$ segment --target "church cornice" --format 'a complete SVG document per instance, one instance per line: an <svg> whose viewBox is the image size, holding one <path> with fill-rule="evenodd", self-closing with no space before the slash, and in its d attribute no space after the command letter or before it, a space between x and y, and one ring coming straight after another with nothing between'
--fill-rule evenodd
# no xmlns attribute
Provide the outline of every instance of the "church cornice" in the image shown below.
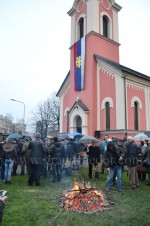
<svg viewBox="0 0 150 226"><path fill-rule="evenodd" d="M85 39L90 36L93 35L95 35L102 38L102 39L106 40L111 43L116 44L114 45L120 46L120 44L119 43L112 40L111 39L107 38L100 34L94 31L90 31L89 33L85 35ZM69 49L71 50L74 46L74 44L70 46Z"/></svg>
<svg viewBox="0 0 150 226"><path fill-rule="evenodd" d="M95 35L105 40L118 46L120 46L120 44L119 43L114 41L111 39L107 38L100 34L94 31L90 31L86 36L87 37L91 35Z"/></svg>
<svg viewBox="0 0 150 226"><path fill-rule="evenodd" d="M69 16L73 16L74 15L77 10L78 12L77 8L77 5L79 1L80 0L75 0L72 7L67 13ZM83 0L84 4L85 3L89 0Z"/></svg>
<svg viewBox="0 0 150 226"><path fill-rule="evenodd" d="M116 3L114 5L113 4L111 8L117 12L118 12L123 8L121 6Z"/></svg>
<svg viewBox="0 0 150 226"><path fill-rule="evenodd" d="M61 97L65 92L66 94L66 90L67 90L67 92L70 87L70 71L69 71L61 86L56 95L56 96Z"/></svg>
<svg viewBox="0 0 150 226"><path fill-rule="evenodd" d="M130 82L132 81L126 81L126 87L130 87L136 90L143 91L144 91L145 87L139 84L138 84L134 81Z"/></svg>
<svg viewBox="0 0 150 226"><path fill-rule="evenodd" d="M131 82L134 83L135 83L135 78L136 80L136 84L138 84L138 86L146 87L144 86L146 86L150 87L150 81L144 80L144 78L140 78L136 76L136 79L134 75L127 73L125 73L125 78L127 82L128 80L130 84Z"/></svg>

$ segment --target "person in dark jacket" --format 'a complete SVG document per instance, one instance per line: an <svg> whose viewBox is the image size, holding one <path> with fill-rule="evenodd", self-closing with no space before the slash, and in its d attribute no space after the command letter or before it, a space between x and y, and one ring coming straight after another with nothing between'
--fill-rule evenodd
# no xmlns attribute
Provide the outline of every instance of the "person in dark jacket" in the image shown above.
<svg viewBox="0 0 150 226"><path fill-rule="evenodd" d="M110 169L109 175L107 183L107 191L111 190L112 183L113 183L114 176L116 173L117 179L117 189L120 193L122 190L122 174L123 156L123 151L115 146L112 141L109 141L107 144L107 149L104 153L104 161L105 167Z"/></svg>
<svg viewBox="0 0 150 226"><path fill-rule="evenodd" d="M59 142L58 137L54 137L54 141L51 146L50 149L50 154L52 161L52 182L61 181L62 174L61 159L61 153L62 145L60 141Z"/></svg>
<svg viewBox="0 0 150 226"><path fill-rule="evenodd" d="M66 139L62 145L61 150L61 156L62 166L62 170L65 170L65 174L68 176L71 176L72 172L72 168L71 163L73 159L73 145L69 143L70 142Z"/></svg>
<svg viewBox="0 0 150 226"><path fill-rule="evenodd" d="M28 185L32 185L35 180L36 186L40 186L40 182L41 168L45 159L46 155L46 151L44 143L40 138L41 138L41 135L38 133L36 133L35 136L35 140L34 140L30 142L28 147L29 153L28 171L29 176L28 181Z"/></svg>
<svg viewBox="0 0 150 226"><path fill-rule="evenodd" d="M4 161L2 154L3 154L3 148L4 142L0 142L0 181L4 181L5 164Z"/></svg>
<svg viewBox="0 0 150 226"><path fill-rule="evenodd" d="M143 155L143 160L146 160L147 162L146 168L146 172L148 175L148 181L147 185L150 186L150 142L149 142L147 147L145 149Z"/></svg>
<svg viewBox="0 0 150 226"><path fill-rule="evenodd" d="M5 202L7 198L7 196L3 196L5 197L0 197L0 225L2 222L2 216L5 205ZM0 191L1 193L2 191L3 190Z"/></svg>
<svg viewBox="0 0 150 226"><path fill-rule="evenodd" d="M89 169L89 179L92 179L92 171L94 165L95 175L95 179L98 179L99 175L98 170L98 163L100 163L100 147L98 145L98 141L94 140L93 140L91 144L92 144L92 145L88 147L88 149L86 153L88 155Z"/></svg>
<svg viewBox="0 0 150 226"><path fill-rule="evenodd" d="M135 188L139 186L139 182L137 172L136 167L138 163L138 158L139 150L137 144L136 145L132 137L130 136L127 137L127 142L126 147L127 149L125 153L125 166L126 164L129 168L128 172L129 176L129 179L131 188L135 189Z"/></svg>

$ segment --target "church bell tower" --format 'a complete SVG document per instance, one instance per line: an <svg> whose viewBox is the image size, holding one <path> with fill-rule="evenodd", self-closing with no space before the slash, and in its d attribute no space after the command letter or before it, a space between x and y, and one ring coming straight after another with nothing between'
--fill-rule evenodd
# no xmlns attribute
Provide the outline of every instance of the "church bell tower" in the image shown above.
<svg viewBox="0 0 150 226"><path fill-rule="evenodd" d="M122 8L113 0L75 0L72 7L68 12L69 16L71 16L71 41L70 45L71 47L80 39L85 36L86 42L86 49L88 48L87 45L91 46L95 54L97 54L107 58L116 62L119 62L119 41L118 18L118 13ZM91 53L86 52L86 56Z"/></svg>

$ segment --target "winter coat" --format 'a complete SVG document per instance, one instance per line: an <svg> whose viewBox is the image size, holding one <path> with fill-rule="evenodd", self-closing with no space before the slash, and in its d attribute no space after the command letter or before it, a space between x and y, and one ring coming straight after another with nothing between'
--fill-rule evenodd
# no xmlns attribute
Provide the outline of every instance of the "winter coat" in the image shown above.
<svg viewBox="0 0 150 226"><path fill-rule="evenodd" d="M54 159L58 160L61 159L61 152L62 146L61 142L57 141L55 142L53 142L50 148L51 152L50 150L50 155L53 159L54 161Z"/></svg>
<svg viewBox="0 0 150 226"><path fill-rule="evenodd" d="M131 166L135 166L139 163L138 162L139 149L138 146L133 142L135 141L132 141L126 145L127 149L127 151L125 153L125 165L129 166L133 167Z"/></svg>
<svg viewBox="0 0 150 226"><path fill-rule="evenodd" d="M17 155L16 149L15 149L13 144L10 148L5 147L7 146L5 144L3 147L3 155L2 153L4 161L6 159L12 159L12 160L16 159Z"/></svg>
<svg viewBox="0 0 150 226"><path fill-rule="evenodd" d="M146 172L150 173L150 143L149 146L146 147L143 154L143 159L145 160L146 159L149 164L146 168Z"/></svg>
<svg viewBox="0 0 150 226"><path fill-rule="evenodd" d="M38 164L43 164L43 160L45 159L46 155L46 151L43 141L40 139L38 138L30 142L28 147L29 153L29 163L31 164L40 165Z"/></svg>
<svg viewBox="0 0 150 226"><path fill-rule="evenodd" d="M121 156L122 158L123 159L123 150L119 148L118 148L113 144L114 143L110 141L110 142L107 143L107 149L104 153L103 159L104 163L104 164L106 168L111 167L118 165L123 165L123 161L122 159L121 161L120 158ZM111 145L114 148L110 149Z"/></svg>
<svg viewBox="0 0 150 226"><path fill-rule="evenodd" d="M99 146L93 146L91 145L88 149L90 150L85 153L88 155L88 159L89 163L96 165L99 163L100 163L100 150Z"/></svg>

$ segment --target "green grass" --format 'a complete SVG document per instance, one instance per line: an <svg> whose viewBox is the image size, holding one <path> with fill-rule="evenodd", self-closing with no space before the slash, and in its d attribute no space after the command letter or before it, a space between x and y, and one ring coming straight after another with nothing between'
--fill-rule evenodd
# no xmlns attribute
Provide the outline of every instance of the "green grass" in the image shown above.
<svg viewBox="0 0 150 226"><path fill-rule="evenodd" d="M81 176L86 175L86 181L88 181L87 176L87 169L83 169L85 170L75 171L72 177L67 177L63 178L62 182L51 183L51 175L49 175L45 178L41 177L41 186L39 187L34 186L30 187L27 184L28 176L16 176L12 177L12 185L6 185L1 182L0 189L4 189L8 190L8 198L4 210L2 226L82 226L138 226L136 225L145 226L150 226L150 219L149 215L150 211L150 204L149 206L150 198L150 187L145 185L145 183L141 182L140 187L134 190L128 188L128 178L124 172L123 177L123 191L120 193L117 192L115 186L112 187L111 193L106 193L107 198L114 203L109 210L102 211L96 214L88 214L73 212L64 211L61 207L59 200L59 198L63 196L67 190L73 187L73 180L74 176L80 183ZM92 180L92 184L100 187L105 193L106 185L106 175L101 175L98 181Z"/></svg>

